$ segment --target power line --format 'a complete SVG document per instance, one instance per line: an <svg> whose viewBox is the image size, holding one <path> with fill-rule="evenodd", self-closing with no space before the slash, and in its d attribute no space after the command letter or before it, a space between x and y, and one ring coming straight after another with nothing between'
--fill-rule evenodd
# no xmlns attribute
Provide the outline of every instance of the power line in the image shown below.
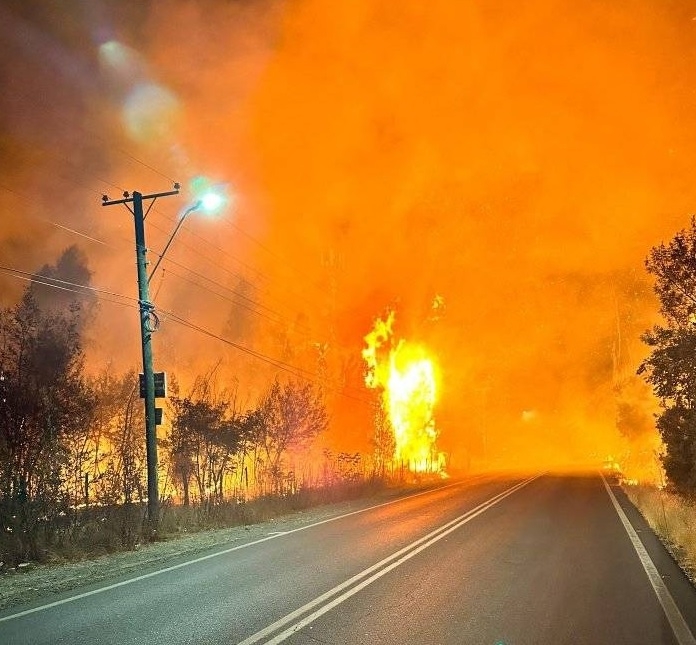
<svg viewBox="0 0 696 645"><path fill-rule="evenodd" d="M105 241L78 230L33 213L22 213L52 226L81 237L94 243L113 248L112 245ZM32 198L2 184L0 184L0 189L4 190L22 199L38 203L36 199Z"/></svg>
<svg viewBox="0 0 696 645"><path fill-rule="evenodd" d="M53 148L41 148L33 146L23 154L32 154L41 161L42 156L47 156L61 161L60 170L65 170L65 162L76 170L82 176L86 174L104 185L109 186L123 192L124 188L93 173L85 173L84 168L78 168L74 157L69 157L62 154ZM71 183L84 187L94 193L94 189L72 179Z"/></svg>
<svg viewBox="0 0 696 645"><path fill-rule="evenodd" d="M264 273L259 269L248 264L216 245L205 237L184 226L185 234L193 236L199 239L219 253L245 268L264 280L269 284L273 282L272 278ZM243 277L239 272L232 271L212 258L202 253L198 247L188 243L184 240L177 243L187 249L192 253L231 276L238 277ZM316 301L308 298L301 292L296 289L294 291L297 299L302 300L310 305L315 305ZM288 303L268 292L267 287L265 292L271 299L275 300L281 305L291 309ZM176 220L165 215L160 211L154 208L153 212L171 221L175 222ZM174 262L168 257L163 261L168 262ZM162 229L150 222L156 229L162 231Z"/></svg>
<svg viewBox="0 0 696 645"><path fill-rule="evenodd" d="M269 283L273 280L257 268L241 260L201 235L190 229L186 229L188 234L197 238L225 257L230 259ZM114 248L112 245L85 232L54 221L34 213L27 213L33 218L57 228L81 237L91 242ZM179 243L190 251L216 267L221 268L229 275L241 278L241 274L220 266L214 259L204 254L196 247L184 241ZM220 220L227 225L251 240L261 248L280 262L283 261L280 257L258 240L233 223L229 222L225 217ZM8 186L0 184L0 188L18 197L43 207L41 202ZM101 193L82 183L62 175L66 180L97 195L101 195ZM122 187L95 175L90 174L99 182L122 191ZM288 304L266 290L266 295L288 309L293 309ZM42 151L52 156L72 163L72 160L53 151ZM166 215L156 208L152 211L174 223L177 219ZM149 225L156 230L167 235L167 231L150 220ZM299 298L310 304L316 303L308 299L302 293L296 292ZM265 307L258 302L258 306ZM184 265L178 265L187 269ZM167 261L172 261L167 257Z"/></svg>
<svg viewBox="0 0 696 645"><path fill-rule="evenodd" d="M272 357L230 340L182 317L174 312L163 310L158 310L161 315L184 327L202 334L227 345L268 364L303 380L314 382L326 387L330 381L313 372ZM92 291L102 298L111 303L132 308L138 308L137 299L99 288L63 280L48 278L10 267L0 266L0 270L14 277L27 282L41 284L48 287L70 292L80 295L84 295L84 290ZM350 393L343 387L332 385L328 389L344 397L372 406L371 402ZM105 295L115 296L133 302L125 302L107 299ZM44 280L52 280L63 284L57 284Z"/></svg>
<svg viewBox="0 0 696 645"><path fill-rule="evenodd" d="M277 316L277 320L270 318L261 312L250 307L245 307L262 317L269 319L276 323L286 322L288 325L292 322L285 316L279 312L231 288L226 286L191 268L183 264L167 258L167 261L212 284L255 306L265 310L271 314ZM170 270L170 272L178 277L189 282L234 304L242 304L238 301L230 298L216 292L206 286L186 278Z"/></svg>
<svg viewBox="0 0 696 645"><path fill-rule="evenodd" d="M249 303L248 305L216 292L205 285L186 278L170 270L173 275L232 303L242 306L255 314L276 324L291 323L288 319L281 313L235 290L230 288L211 278L185 265L170 258L166 258L166 261L232 294L238 298ZM31 217L57 228L81 237L95 243L112 248L117 248L109 243L79 230L40 216L34 213L28 213ZM0 184L0 188L23 199L31 199L31 198L7 186ZM165 230L155 223L150 221L149 225L162 233L166 234ZM264 309L277 318L277 320L253 308L255 306ZM242 275L227 271L233 276L241 278ZM155 255L160 256L156 251L150 251ZM83 285L73 285L79 287ZM308 334L308 330L303 333Z"/></svg>
<svg viewBox="0 0 696 645"><path fill-rule="evenodd" d="M241 307L275 324L282 324L288 320L281 318L279 319L273 318L255 309L251 306L233 298L218 292L205 285L190 279L169 269L169 273L180 279L221 298L230 303ZM260 304L234 290L226 288L218 283L214 282L214 284L230 292L235 296L243 300L246 300L252 304Z"/></svg>
<svg viewBox="0 0 696 645"><path fill-rule="evenodd" d="M298 276L304 279L309 278L305 274L292 266L287 260L256 238L225 217L221 220L228 226L246 237L264 251L276 261L278 265L291 270Z"/></svg>
<svg viewBox="0 0 696 645"><path fill-rule="evenodd" d="M83 131L92 137L107 143L110 149L114 150L145 168L164 178L174 182L174 178L151 164L146 162L120 147L107 140L94 129L86 127L85 123L81 121L80 126ZM307 276L292 266L283 258L274 251L253 236L225 218L221 218L223 222L250 240L275 260L278 265L291 270L297 275L306 280ZM267 280L272 280L258 269L247 264L216 246L204 237L189 230L189 233L201 239L226 256ZM93 174L89 175L106 185L111 186L123 192L123 188L112 182L99 177ZM43 149L43 153L58 157L73 163L71 159L52 150ZM75 122L69 122L63 115L52 113L61 121L71 128L75 128ZM33 107L37 107L36 98L25 92L21 95L32 102ZM316 304L306 298L303 293L298 291L296 295L307 303ZM43 103L43 107L49 107L47 103ZM73 180L74 185L81 185ZM16 91L13 96L18 96ZM198 252L195 248L192 252ZM205 258L212 263L211 259Z"/></svg>
<svg viewBox="0 0 696 645"><path fill-rule="evenodd" d="M0 265L0 271L11 274L17 274L17 276L24 276L29 280L48 286L55 286L61 289L72 291L75 293L82 294L86 291L112 296L132 301L136 305L139 299L97 287L81 284L36 273L21 270L6 266ZM68 287L74 287L74 289L69 289ZM65 287L59 285L68 285Z"/></svg>
<svg viewBox="0 0 696 645"><path fill-rule="evenodd" d="M152 165L140 159L117 145L114 145L113 141L107 141L97 130L85 127L85 122L81 121L80 126L84 132L92 138L100 140L110 149L116 151L125 157L148 169L161 177L166 179L173 183L174 179ZM27 93L20 93L15 86L12 93L14 97L22 97L31 103L33 111L38 107L50 107L48 104L37 101L36 96L32 96ZM66 128L75 129L75 121L69 121L60 113L52 111L51 116L57 120L65 124Z"/></svg>
<svg viewBox="0 0 696 645"><path fill-rule="evenodd" d="M33 274L5 267L0 267L0 271L20 280L33 284L39 284L48 287L81 295L84 295L84 291L79 289L72 288L68 286L63 286L49 282L44 281L38 278ZM137 302L131 303L112 299L104 296L110 292L98 290L95 294L97 298L110 303L131 308L138 308ZM116 294L119 298L127 298L127 296ZM88 287L79 285L86 289Z"/></svg>
<svg viewBox="0 0 696 645"><path fill-rule="evenodd" d="M160 310L161 316L167 316L173 321L178 323L183 326L212 338L252 356L277 368L287 372L303 380L314 382L326 387L328 379L322 379L320 375L282 361L256 351L239 344L185 319L172 312ZM372 406L372 402L351 394L344 389L335 385L327 388L347 398Z"/></svg>
<svg viewBox="0 0 696 645"><path fill-rule="evenodd" d="M288 320L286 316L267 306L255 301L188 267L167 257L167 261L177 265L186 270L221 288L232 293L258 307L266 310L280 319L275 324L281 324L283 320ZM116 249L112 244L73 227L46 218L34 213L27 213L33 218L68 233L78 236L87 241ZM202 241L224 256L227 257L266 281L270 284L272 280L260 270L246 263L223 249L203 236L187 228L187 234L191 235ZM183 246L198 256L231 276L238 278L244 278L240 273L231 271L209 256L202 253L198 248L183 241ZM222 217L223 222L252 241L279 262L283 259L258 240L233 223ZM41 202L14 189L0 184L0 188L22 199L44 206ZM278 302L281 306L289 311L296 312L295 308L275 295L267 289L262 289L267 297ZM77 186L84 188L95 194L99 192L71 178L66 179ZM99 182L123 190L120 186L95 175L91 175ZM44 150L45 153L72 163L72 159L51 151ZM167 231L152 221L148 224L166 236ZM315 305L316 301L308 299L304 294L298 292L298 297L311 305ZM154 211L171 221L177 220L165 215L159 210ZM129 155L135 160L157 172L157 170L134 157ZM254 312L262 317L271 319L259 312ZM205 289L212 293L211 289Z"/></svg>
<svg viewBox="0 0 696 645"><path fill-rule="evenodd" d="M275 325L294 325L297 332L306 338L311 338L311 331L306 324L296 320L290 320L287 316L272 308L189 267L167 256L165 261L174 265L227 293L232 294L230 297L194 280L189 279L170 269L170 273L180 279L221 298L226 301L243 308ZM57 228L81 237L95 243L111 248L116 248L114 245L79 230L40 216L34 213L28 213L31 217ZM30 197L0 183L0 188L21 198L35 201ZM168 233L156 223L150 221L149 225L162 233ZM102 294L109 294L119 297L129 298L103 289ZM243 278L240 274L224 269L228 274L238 278ZM82 285L65 283L80 288L89 288ZM25 271L24 275L37 277L36 275ZM156 251L150 251L155 255L160 256ZM191 248L189 244L183 243L187 248ZM130 243L126 238L122 237L125 242ZM1 267L5 270L9 270L9 267ZM259 310L264 310L268 313Z"/></svg>

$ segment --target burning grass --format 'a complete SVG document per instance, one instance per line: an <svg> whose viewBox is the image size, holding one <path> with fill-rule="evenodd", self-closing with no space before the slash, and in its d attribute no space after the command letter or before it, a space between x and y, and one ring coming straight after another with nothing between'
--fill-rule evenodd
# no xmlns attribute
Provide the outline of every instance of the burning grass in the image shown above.
<svg viewBox="0 0 696 645"><path fill-rule="evenodd" d="M696 583L696 504L687 500L676 494L648 485L624 486L625 492L631 501L638 509L658 536L690 578L692 582Z"/></svg>

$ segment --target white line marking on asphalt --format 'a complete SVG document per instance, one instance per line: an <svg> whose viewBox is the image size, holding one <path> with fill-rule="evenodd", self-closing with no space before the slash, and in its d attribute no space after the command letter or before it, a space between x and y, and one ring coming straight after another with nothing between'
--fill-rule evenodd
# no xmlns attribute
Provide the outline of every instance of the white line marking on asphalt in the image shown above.
<svg viewBox="0 0 696 645"><path fill-rule="evenodd" d="M495 505L542 475L537 475L521 482L490 498L467 512L441 526L321 595L263 629L241 641L236 645L253 645L279 629L284 627L320 604L319 609L301 619L268 641L264 641L265 645L277 645L370 584ZM330 600L328 600L343 590L342 594Z"/></svg>
<svg viewBox="0 0 696 645"><path fill-rule="evenodd" d="M271 540L361 513L380 508L431 493L454 487L471 483L471 479L467 479L419 492L411 495L350 512L306 525L280 533L269 534L265 537L240 545L232 547L174 565L160 569L86 592L8 615L0 618L0 622L4 622L78 600L114 589L188 566Z"/></svg>
<svg viewBox="0 0 696 645"><path fill-rule="evenodd" d="M625 513L621 507L602 473L600 473L605 487L613 505L628 535L646 573L659 602L663 609L679 645L696 645L696 640L660 575L656 567Z"/></svg>

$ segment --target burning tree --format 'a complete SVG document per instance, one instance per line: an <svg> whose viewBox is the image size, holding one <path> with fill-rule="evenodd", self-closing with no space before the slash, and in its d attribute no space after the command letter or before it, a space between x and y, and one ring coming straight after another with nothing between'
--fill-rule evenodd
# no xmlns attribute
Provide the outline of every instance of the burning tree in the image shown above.
<svg viewBox="0 0 696 645"><path fill-rule="evenodd" d="M381 405L387 419L376 416L376 438L379 446L385 446L384 435L385 425L392 429L394 440L393 457L397 464L403 463L416 472L431 471L440 471L443 466L442 459L436 448L437 431L434 418L434 408L437 398L436 373L435 364L422 346L394 339L393 327L395 318L394 312L390 311L386 319L377 319L374 328L365 338L367 346L362 353L368 369L365 378L367 387L381 391ZM384 460L383 454L377 458Z"/></svg>
<svg viewBox="0 0 696 645"><path fill-rule="evenodd" d="M646 261L646 268L655 278L654 289L660 303L660 311L665 320L665 325L657 325L643 334L642 339L652 349L650 354L637 369L652 386L663 410L656 420L665 448L662 460L668 480L680 492L691 496L696 495L696 368L696 218L692 218L690 228L678 232L669 243L653 247Z"/></svg>

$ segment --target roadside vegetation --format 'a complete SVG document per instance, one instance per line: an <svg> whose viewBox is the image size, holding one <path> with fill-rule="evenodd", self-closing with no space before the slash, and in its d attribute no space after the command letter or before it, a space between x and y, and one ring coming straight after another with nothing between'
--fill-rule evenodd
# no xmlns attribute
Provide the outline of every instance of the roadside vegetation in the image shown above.
<svg viewBox="0 0 696 645"><path fill-rule="evenodd" d="M43 267L16 305L0 311L0 572L28 562L64 561L135 548L146 539L146 458L143 434L144 416L136 369L119 374L107 368L96 375L86 372L82 330L88 325L95 302L89 291L57 290L49 286L72 284L88 285L91 277L80 252L74 247L66 250L56 266ZM183 390L173 377L164 410L169 423L158 431L161 515L158 534L147 538L160 540L203 529L251 524L304 508L375 493L400 476L385 469L383 463L356 453L337 453L317 448L316 442L329 424L323 389L318 383L275 374L251 401L239 402L236 380L225 381L214 364Z"/></svg>
<svg viewBox="0 0 696 645"><path fill-rule="evenodd" d="M647 485L624 486L627 496L638 509L672 555L689 576L692 582L696 583L696 506L691 502L678 494Z"/></svg>
<svg viewBox="0 0 696 645"><path fill-rule="evenodd" d="M696 377L696 263L696 218L692 218L689 228L678 232L670 242L654 247L646 260L646 268L655 278L654 289L658 299L663 322L644 333L641 340L651 349L649 354L637 370L651 386L661 408L656 417L656 424L664 446L661 458L669 488L686 497L696 497Z"/></svg>
<svg viewBox="0 0 696 645"><path fill-rule="evenodd" d="M660 457L666 480L660 488L653 486L625 486L626 493L676 559L690 575L692 582L696 579L696 278L696 218L692 217L689 228L680 231L668 242L652 248L646 260L647 271L654 277L654 290L659 302L663 322L642 334L642 340L651 350L638 369L638 374L642 375L651 387L660 407L655 417L663 448Z"/></svg>

